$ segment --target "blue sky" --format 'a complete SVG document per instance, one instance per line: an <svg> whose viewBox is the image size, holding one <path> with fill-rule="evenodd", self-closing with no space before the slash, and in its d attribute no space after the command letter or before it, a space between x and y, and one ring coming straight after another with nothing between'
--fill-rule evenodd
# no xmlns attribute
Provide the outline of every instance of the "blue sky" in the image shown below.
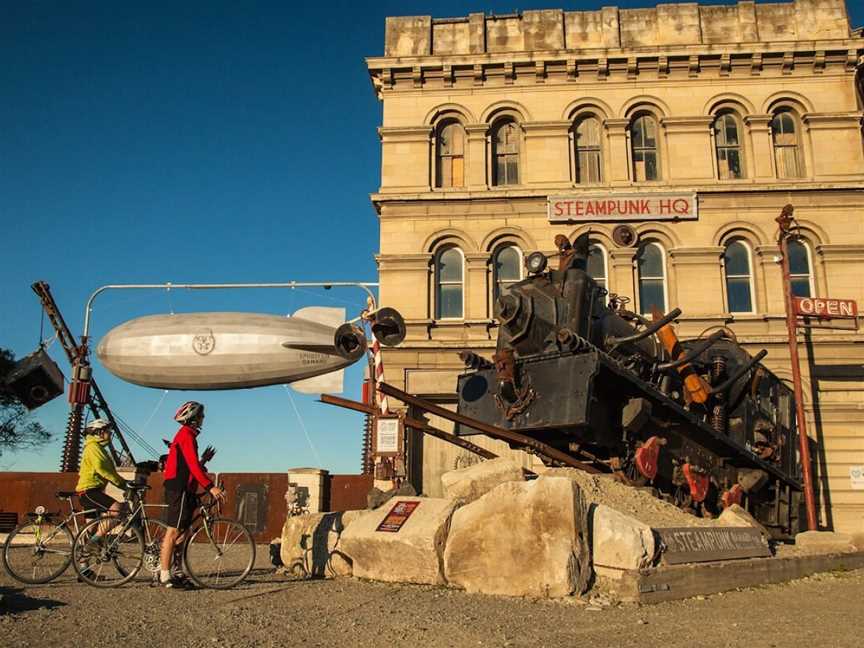
<svg viewBox="0 0 864 648"><path fill-rule="evenodd" d="M374 281L379 226L368 196L378 188L380 152L376 131L382 114L365 70L364 57L383 54L384 18L389 15L459 16L475 11L502 13L535 8L595 9L606 3L623 7L652 6L655 2L373 2L290 3L164 2L131 3L44 1L4 3L0 15L0 215L4 234L0 291L0 345L23 357L38 343L41 308L29 285L38 278L48 281L72 331L80 334L87 295L105 283L340 281ZM97 366L94 373L110 405L155 447L176 430L171 416L178 403L193 397L207 403L208 417L202 441L219 447L212 469L223 471L282 471L295 466L320 466L338 473L358 473L362 416L316 403L315 397L293 394L302 424L284 387L222 392L164 392L128 385ZM308 305L344 306L355 316L365 301L359 290L328 291L112 292L98 298L91 323L94 340L127 319L153 313L229 310L286 314ZM54 471L58 466L68 405L60 397L34 413L57 437L42 451L0 455L0 469ZM362 366L348 370L345 395L359 399ZM848 2L853 27L864 25L864 2ZM67 376L69 369L58 345L50 349ZM138 459L148 456L133 445Z"/></svg>

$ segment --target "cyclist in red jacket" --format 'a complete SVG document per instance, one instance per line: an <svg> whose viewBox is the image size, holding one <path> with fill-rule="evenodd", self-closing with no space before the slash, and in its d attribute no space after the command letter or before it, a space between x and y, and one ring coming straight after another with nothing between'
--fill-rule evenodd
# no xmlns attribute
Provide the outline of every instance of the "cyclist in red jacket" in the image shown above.
<svg viewBox="0 0 864 648"><path fill-rule="evenodd" d="M161 548L160 563L160 582L166 587L176 587L184 584L178 576L171 573L172 560L177 549L183 542L185 533L190 525L197 503L196 492L199 486L206 490L215 498L224 499L224 491L214 484L205 471L199 459L196 438L200 432L204 417L204 405L190 400L179 407L174 418L181 426L169 447L169 452L164 471L164 490L167 507L165 521L168 526Z"/></svg>

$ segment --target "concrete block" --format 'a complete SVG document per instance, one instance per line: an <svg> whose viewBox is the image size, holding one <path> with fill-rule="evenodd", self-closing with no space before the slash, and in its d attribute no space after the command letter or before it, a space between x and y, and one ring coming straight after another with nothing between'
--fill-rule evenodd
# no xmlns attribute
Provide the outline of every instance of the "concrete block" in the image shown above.
<svg viewBox="0 0 864 648"><path fill-rule="evenodd" d="M657 553L657 547L651 527L608 506L598 505L592 508L592 558L595 568L603 568L619 570L634 570L648 567L653 564Z"/></svg>
<svg viewBox="0 0 864 648"><path fill-rule="evenodd" d="M854 552L856 549L852 535L847 533L816 531L807 531L795 535L795 545L797 549L805 550L817 553L821 553Z"/></svg>
<svg viewBox="0 0 864 648"><path fill-rule="evenodd" d="M314 513L289 517L283 527L281 539L280 557L286 570L297 575L316 577L350 576L352 572L351 561L341 552L340 537L345 528L357 517L360 511L348 511L332 513Z"/></svg>
<svg viewBox="0 0 864 648"><path fill-rule="evenodd" d="M339 549L352 560L354 576L373 580L441 585L445 583L441 565L441 561L452 515L456 507L455 503L447 499L412 497L397 497L389 504L378 509L360 513L340 537ZM398 502L420 502L418 506L397 532L377 531L378 527Z"/></svg>
<svg viewBox="0 0 864 648"><path fill-rule="evenodd" d="M457 510L454 515L444 555L444 571L448 583L470 592L513 596L560 597L585 591L591 572L587 533L588 512L578 485L565 477L542 477L530 482L508 482L500 485L479 499Z"/></svg>
<svg viewBox="0 0 864 648"><path fill-rule="evenodd" d="M441 475L442 488L444 497L465 504L475 501L502 483L524 481L524 469L509 458L498 458L485 461L463 468L446 472Z"/></svg>

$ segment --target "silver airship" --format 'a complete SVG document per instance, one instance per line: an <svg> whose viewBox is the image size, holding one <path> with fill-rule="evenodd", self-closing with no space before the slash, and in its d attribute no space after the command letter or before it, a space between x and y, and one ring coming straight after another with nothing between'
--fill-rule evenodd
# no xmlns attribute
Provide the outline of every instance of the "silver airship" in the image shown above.
<svg viewBox="0 0 864 648"><path fill-rule="evenodd" d="M309 307L299 310L290 317L266 314L219 312L146 316L126 322L109 331L97 346L96 354L103 365L115 376L134 384L161 389L196 390L238 389L270 385L287 384L304 393L338 392L342 390L343 369L366 353L366 340L361 329L345 322L345 310L340 308Z"/></svg>

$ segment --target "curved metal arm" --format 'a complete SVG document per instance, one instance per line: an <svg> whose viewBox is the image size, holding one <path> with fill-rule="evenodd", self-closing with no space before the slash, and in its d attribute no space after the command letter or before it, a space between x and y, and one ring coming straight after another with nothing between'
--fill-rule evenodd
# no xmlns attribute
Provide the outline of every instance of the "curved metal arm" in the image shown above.
<svg viewBox="0 0 864 648"><path fill-rule="evenodd" d="M768 354L767 350L764 349L758 353L732 376L721 384L717 386L712 387L708 394L714 394L725 391L735 383L739 378L752 369L752 367Z"/></svg>
<svg viewBox="0 0 864 648"><path fill-rule="evenodd" d="M651 323L647 328L632 335L623 337L611 337L606 340L608 345L612 346L639 341L654 334L661 328L682 314L681 308L675 308L661 319Z"/></svg>
<svg viewBox="0 0 864 648"><path fill-rule="evenodd" d="M95 290L90 296L86 304L82 340L86 341L89 337L90 316L95 298L100 294L110 289L186 289L193 290L226 289L271 288L286 288L291 289L307 287L318 287L328 289L334 287L355 287L364 290L371 300L372 309L376 308L376 299L369 287L378 287L379 283L363 282L299 282L294 281L285 283L201 284L174 284L170 283L160 284L131 284L105 285Z"/></svg>
<svg viewBox="0 0 864 648"><path fill-rule="evenodd" d="M671 369L676 369L686 364L702 353L724 335L724 331L716 331L701 343L694 347L684 355L675 360L657 365L657 369L663 371Z"/></svg>

